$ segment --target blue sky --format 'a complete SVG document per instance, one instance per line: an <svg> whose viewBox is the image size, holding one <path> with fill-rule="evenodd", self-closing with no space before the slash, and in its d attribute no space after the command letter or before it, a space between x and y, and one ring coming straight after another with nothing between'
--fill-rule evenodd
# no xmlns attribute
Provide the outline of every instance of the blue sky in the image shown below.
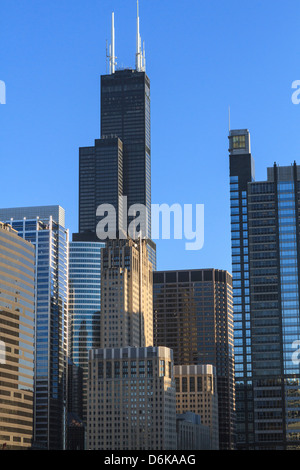
<svg viewBox="0 0 300 470"><path fill-rule="evenodd" d="M205 204L205 239L203 248L198 251L185 251L185 240L157 240L158 269L178 269L211 267L231 270L230 249L228 131L228 105L231 111L231 128L248 128L251 135L252 153L255 159L257 180L266 179L266 168L276 162L281 165L290 165L295 160L300 163L300 106L292 103L292 81L300 79L299 25L300 1L216 0L140 0L140 17L141 35L146 47L147 70L151 83L152 152L152 203ZM78 147L91 145L100 135L100 75L106 73L106 40L110 40L111 11L115 11L116 51L119 67L134 67L136 0L0 0L0 80L5 81L7 89L7 104L0 107L1 207L59 204L66 209L66 222L71 234L78 229Z"/></svg>

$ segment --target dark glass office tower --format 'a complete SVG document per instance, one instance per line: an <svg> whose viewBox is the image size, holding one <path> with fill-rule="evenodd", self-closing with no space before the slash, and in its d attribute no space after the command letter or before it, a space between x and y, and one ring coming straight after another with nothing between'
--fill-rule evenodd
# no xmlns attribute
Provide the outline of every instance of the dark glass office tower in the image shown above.
<svg viewBox="0 0 300 470"><path fill-rule="evenodd" d="M165 346L173 349L175 365L199 365L210 364L216 367L219 408L219 446L221 450L234 449L235 445L235 397L234 376L233 325L232 279L230 274L226 271L211 269L176 271L158 271L153 273L154 345L159 346Z"/></svg>
<svg viewBox="0 0 300 470"><path fill-rule="evenodd" d="M118 229L119 216L122 217L122 212L120 209L119 199L123 194L123 145L119 138L106 138L95 140L95 146L80 148L79 153L79 233L86 232L88 238L95 236L94 239L97 240L96 231L97 223L104 217L96 215L98 206L105 204L111 204L115 210L115 223Z"/></svg>
<svg viewBox="0 0 300 470"><path fill-rule="evenodd" d="M113 74L101 76L101 139L95 140L95 146L91 147L80 148L79 157L79 233L95 233L97 221L101 219L96 217L97 207L102 204L111 204L115 207L118 218L123 213L119 203L121 195L127 197L125 211L135 204L143 204L147 209L147 228L144 238L151 238L151 166L150 133L150 82L145 72L128 69L117 71ZM126 231L132 218L130 216L124 226Z"/></svg>
<svg viewBox="0 0 300 470"><path fill-rule="evenodd" d="M101 137L115 135L121 139L123 143L123 191L127 199L128 207L137 203L145 205L148 210L148 230L146 237L151 239L151 150L150 127L150 81L145 72L128 69L117 71L113 74L101 76Z"/></svg>
<svg viewBox="0 0 300 470"><path fill-rule="evenodd" d="M85 450L85 426L83 420L82 421L83 412L82 393L84 380L83 377L83 371L81 367L77 366L69 359L68 364L68 417L67 440L67 450Z"/></svg>
<svg viewBox="0 0 300 470"><path fill-rule="evenodd" d="M244 142L239 138L243 135L249 139L249 131L231 131L230 136L231 215L232 237L233 282L235 321L235 350L236 372L238 444L240 449L300 449L300 377L298 353L300 334L299 291L300 216L299 212L300 190L300 167L294 164L289 167L280 167L275 164L267 170L267 181L252 182L253 171L246 186L243 185L245 149ZM250 154L246 152L246 157L249 161Z"/></svg>
<svg viewBox="0 0 300 470"><path fill-rule="evenodd" d="M96 140L94 146L80 148L79 155L79 233L73 235L73 241L104 241L112 236L98 238L96 231L97 224L100 220L107 217L107 213L96 215L97 208L104 204L112 204L116 211L116 238L125 238L132 235L128 230L128 226L133 219L140 216L142 223L136 230L142 232L142 237L148 240L148 254L154 270L156 269L156 245L151 239L151 134L150 103L150 81L145 71L145 57L141 50L141 40L139 34L139 17L137 16L137 40L136 69L116 69L115 64L114 48L110 56L110 73L101 77L101 120L100 139ZM142 215L136 207L137 212L129 215L128 211L136 204L141 204L145 209ZM120 236L121 231L125 233L125 237ZM114 26L112 40L114 44Z"/></svg>
<svg viewBox="0 0 300 470"><path fill-rule="evenodd" d="M251 330L250 321L250 296L249 263L248 216L248 208L247 199L248 183L254 182L254 161L251 154L249 130L230 131L229 140L230 164L230 200L231 222L233 295L234 303L235 369L236 391L237 429L237 448L247 448L254 439L253 391L252 382Z"/></svg>

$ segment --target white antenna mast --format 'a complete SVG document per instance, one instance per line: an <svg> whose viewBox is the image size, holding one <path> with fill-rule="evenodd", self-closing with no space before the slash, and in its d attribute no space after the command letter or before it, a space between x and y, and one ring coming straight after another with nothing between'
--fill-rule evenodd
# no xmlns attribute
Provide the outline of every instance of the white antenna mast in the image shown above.
<svg viewBox="0 0 300 470"><path fill-rule="evenodd" d="M143 53L142 51L141 44L141 40L139 22L139 1L137 0L137 21L136 42L136 70L139 71L145 71L145 48L143 45Z"/></svg>
<svg viewBox="0 0 300 470"><path fill-rule="evenodd" d="M112 12L111 34L111 43L109 47L109 51L106 52L106 54L109 59L109 72L110 74L114 74L115 72L116 61L115 52L115 37L114 18L114 12Z"/></svg>

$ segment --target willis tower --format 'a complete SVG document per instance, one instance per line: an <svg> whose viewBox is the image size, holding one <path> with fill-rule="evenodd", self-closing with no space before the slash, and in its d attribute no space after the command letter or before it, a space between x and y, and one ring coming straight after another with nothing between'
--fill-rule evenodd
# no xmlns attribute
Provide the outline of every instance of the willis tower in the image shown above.
<svg viewBox="0 0 300 470"><path fill-rule="evenodd" d="M134 211L134 204L143 205L146 209L143 236L147 241L149 258L155 271L156 267L156 250L155 245L151 239L151 156L150 101L150 80L146 73L145 50L142 46L139 28L139 15L137 2L137 20L135 68L116 69L114 17L112 13L112 41L108 52L109 64L109 74L101 76L101 120L100 139L96 139L94 146L79 148L79 233L72 236L75 241L99 240L96 231L97 223L107 214L104 207L101 213L97 212L98 207L104 204L113 206L115 210L116 232L116 239L119 235L119 221L123 220L122 227L127 232L131 220L140 213ZM133 208L131 215L127 215L129 208Z"/></svg>

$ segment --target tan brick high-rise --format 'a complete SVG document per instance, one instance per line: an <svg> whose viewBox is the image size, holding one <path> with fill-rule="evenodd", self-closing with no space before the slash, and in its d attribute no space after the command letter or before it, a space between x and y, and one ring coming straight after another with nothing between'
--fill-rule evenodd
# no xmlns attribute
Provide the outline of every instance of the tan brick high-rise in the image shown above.
<svg viewBox="0 0 300 470"><path fill-rule="evenodd" d="M152 297L153 293L152 266L148 257L146 240L134 241L130 239L122 240L109 240L102 252L101 281L101 297L100 348L124 347L128 346L139 347L153 346L153 310Z"/></svg>
<svg viewBox="0 0 300 470"><path fill-rule="evenodd" d="M19 237L17 232L8 225L0 222L0 449L19 450L31 447L33 435L33 401L34 373L34 274L35 252L33 245Z"/></svg>

